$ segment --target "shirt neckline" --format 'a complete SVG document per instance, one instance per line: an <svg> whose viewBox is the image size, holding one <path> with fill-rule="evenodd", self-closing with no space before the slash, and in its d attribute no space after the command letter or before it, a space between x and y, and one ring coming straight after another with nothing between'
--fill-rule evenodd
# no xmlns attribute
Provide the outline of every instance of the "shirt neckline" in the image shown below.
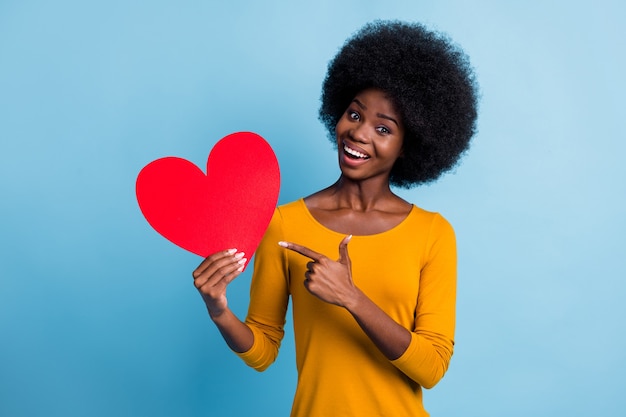
<svg viewBox="0 0 626 417"><path fill-rule="evenodd" d="M405 216L403 220L393 227L384 231L378 233L363 235L353 235L353 238L368 238L380 236L393 232L401 228L413 215L417 209L417 205L411 204L411 209L407 215ZM347 235L334 230L329 228L318 221L312 214L304 202L304 198L299 198L298 202L302 207L306 215L309 219L311 221L319 227L327 231L336 235L343 236Z"/></svg>

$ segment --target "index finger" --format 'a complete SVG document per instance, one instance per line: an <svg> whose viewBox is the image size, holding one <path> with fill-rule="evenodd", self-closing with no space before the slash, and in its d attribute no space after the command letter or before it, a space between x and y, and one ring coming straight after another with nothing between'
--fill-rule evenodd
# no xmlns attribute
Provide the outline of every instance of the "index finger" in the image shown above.
<svg viewBox="0 0 626 417"><path fill-rule="evenodd" d="M279 246L283 247L290 250L294 251L317 262L321 260L325 256L308 248L304 246L289 242L280 241L278 242Z"/></svg>

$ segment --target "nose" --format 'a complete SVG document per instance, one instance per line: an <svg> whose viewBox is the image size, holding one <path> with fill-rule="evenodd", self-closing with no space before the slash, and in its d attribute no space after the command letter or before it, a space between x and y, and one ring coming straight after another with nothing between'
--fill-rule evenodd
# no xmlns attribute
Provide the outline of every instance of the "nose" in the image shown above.
<svg viewBox="0 0 626 417"><path fill-rule="evenodd" d="M368 131L365 123L359 123L358 125L354 126L350 133L351 138L356 142L367 143L369 140L369 133Z"/></svg>

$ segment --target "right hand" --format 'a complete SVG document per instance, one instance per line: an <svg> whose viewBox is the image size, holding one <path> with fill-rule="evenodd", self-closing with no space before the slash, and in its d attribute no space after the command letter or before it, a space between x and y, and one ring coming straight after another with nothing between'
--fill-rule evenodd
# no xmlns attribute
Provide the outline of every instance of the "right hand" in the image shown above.
<svg viewBox="0 0 626 417"><path fill-rule="evenodd" d="M200 293L207 307L209 313L212 317L216 317L222 314L227 308L226 287L231 282L242 272L246 261L245 254L234 249L230 249L208 256L193 272L194 284Z"/></svg>

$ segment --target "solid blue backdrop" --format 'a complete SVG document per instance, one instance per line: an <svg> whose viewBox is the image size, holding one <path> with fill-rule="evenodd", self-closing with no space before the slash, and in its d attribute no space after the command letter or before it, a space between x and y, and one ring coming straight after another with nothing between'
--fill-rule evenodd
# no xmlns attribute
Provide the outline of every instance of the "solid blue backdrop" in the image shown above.
<svg viewBox="0 0 626 417"><path fill-rule="evenodd" d="M623 117L626 66L624 8L618 1L538 2L389 1L299 2L118 1L2 1L0 12L0 416L288 416L296 379L292 335L289 329L277 362L262 375L248 368L229 351L209 319L192 283L191 272L201 260L169 243L150 228L137 207L133 188L137 173L147 163L167 154L186 158L203 167L213 143L230 132L248 130L262 134L276 150L283 176L281 204L329 185L337 178L336 157L316 116L326 64L347 37L365 23L378 17L416 20L447 33L467 51L476 70L482 93L478 135L460 167L433 185L399 193L425 209L442 212L456 228L459 248L458 322L455 354L448 374L438 386L424 394L426 407L435 416L620 416L626 408L622 378L626 370L626 336L622 319L626 317L625 186ZM228 301L242 318L246 313L250 271L231 284Z"/></svg>

